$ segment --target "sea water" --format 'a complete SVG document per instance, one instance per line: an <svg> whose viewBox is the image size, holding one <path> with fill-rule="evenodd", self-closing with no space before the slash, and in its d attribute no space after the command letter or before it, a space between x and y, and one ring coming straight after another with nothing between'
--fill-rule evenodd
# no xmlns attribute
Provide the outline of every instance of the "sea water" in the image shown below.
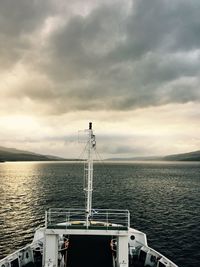
<svg viewBox="0 0 200 267"><path fill-rule="evenodd" d="M95 163L94 180L93 203L93 208L129 209L131 216L131 226L147 234L149 247L150 246L166 256L181 267L193 267L200 266L200 206L199 202L200 194L200 163L163 162L108 162L104 163ZM83 180L83 163L65 162L19 162L17 163L0 163L0 259L19 248L32 241L33 235L36 228L44 225L44 214L45 210L51 207L84 207Z"/></svg>

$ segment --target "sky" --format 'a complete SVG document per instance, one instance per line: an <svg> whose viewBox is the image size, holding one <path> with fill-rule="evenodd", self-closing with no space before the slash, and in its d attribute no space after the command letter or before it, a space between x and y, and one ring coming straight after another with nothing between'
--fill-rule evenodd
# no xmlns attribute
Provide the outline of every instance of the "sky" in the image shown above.
<svg viewBox="0 0 200 267"><path fill-rule="evenodd" d="M200 20L199 16L200 6L199 0L67 0L0 0L0 146L22 149L44 154L51 154L67 158L79 157L83 144L78 143L78 131L88 128L88 122L92 121L96 136L98 153L103 157L129 157L174 154L200 150Z"/></svg>

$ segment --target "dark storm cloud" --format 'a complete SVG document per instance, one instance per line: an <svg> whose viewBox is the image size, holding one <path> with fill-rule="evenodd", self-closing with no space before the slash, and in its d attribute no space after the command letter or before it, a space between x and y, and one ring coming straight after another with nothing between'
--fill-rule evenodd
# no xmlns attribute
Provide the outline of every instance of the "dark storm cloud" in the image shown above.
<svg viewBox="0 0 200 267"><path fill-rule="evenodd" d="M164 51L173 49L179 51L184 50L199 49L200 37L199 33L200 29L199 10L200 6L200 2L196 0L189 1L185 0L166 1L154 0L147 1L145 0L137 0L132 2L134 2L132 15L129 18L127 24L128 40L128 44L138 49L136 56L141 55L149 51Z"/></svg>
<svg viewBox="0 0 200 267"><path fill-rule="evenodd" d="M37 0L15 0L17 1L9 0L1 0L0 4L1 16L0 20L1 22L1 33L5 33L7 35L17 36L22 33L28 32L34 30L40 24L41 24L46 16L51 14L53 10L53 6L51 5L51 1L45 0L41 1Z"/></svg>
<svg viewBox="0 0 200 267"><path fill-rule="evenodd" d="M19 0L15 1L2 1L0 5L2 14L0 20L2 29L0 37L4 44L0 49L3 60L1 66L6 65L6 60L11 63L21 61L28 70L41 73L46 80L38 78L37 82L30 85L20 85L14 93L28 98L36 105L49 106L41 110L50 113L64 113L70 110L102 109L109 110L125 110L143 107L156 106L171 103L184 103L200 100L199 81L200 59L200 21L199 16L200 2L196 0L189 1L177 0L172 1L148 0L134 0L130 6L128 1L111 1L106 4L99 1L97 5L87 14L75 14L68 12L66 18L60 13L63 23L50 32L41 46L33 47L25 37L35 33L44 23L47 18L60 15L54 1L32 1ZM26 50L30 52L28 59L23 57Z"/></svg>
<svg viewBox="0 0 200 267"><path fill-rule="evenodd" d="M38 28L43 22L46 16L51 14L53 9L52 8L51 1L43 0L45 1L33 0L34 1L26 0L15 0L17 1L9 0L1 0L0 3L0 49L1 61L0 65L2 68L6 68L15 63L23 58L25 51L30 49L30 45L24 37L28 34L33 34L34 30Z"/></svg>

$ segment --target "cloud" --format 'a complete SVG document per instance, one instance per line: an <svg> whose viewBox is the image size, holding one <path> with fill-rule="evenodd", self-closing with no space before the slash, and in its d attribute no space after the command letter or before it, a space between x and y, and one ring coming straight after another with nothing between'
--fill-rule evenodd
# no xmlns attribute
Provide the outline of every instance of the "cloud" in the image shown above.
<svg viewBox="0 0 200 267"><path fill-rule="evenodd" d="M44 116L51 114L64 114L71 111L96 110L132 110L175 103L199 102L200 98L199 78L200 60L199 40L200 42L198 11L200 3L196 0L190 1L180 1L176 0L172 2L155 0L115 1L88 1L84 2L80 1L34 1L18 0L14 1L7 0L0 3L1 14L0 18L2 27L0 37L2 45L0 49L1 61L0 65L1 75L1 97L10 103L10 105L1 105L0 109L2 113L13 112L12 106L20 113L40 114Z"/></svg>
<svg viewBox="0 0 200 267"><path fill-rule="evenodd" d="M19 0L15 1L9 0L2 0L0 4L0 44L1 42L0 51L1 59L0 68L4 69L13 66L16 62L21 61L23 57L27 50L31 49L30 45L27 39L26 40L26 35L30 34L34 34L34 31L40 26L47 15L51 13L52 10L51 1L33 1Z"/></svg>
<svg viewBox="0 0 200 267"><path fill-rule="evenodd" d="M23 116L16 115L14 112L10 115L1 116L0 125L0 145L3 146L27 150L43 154L53 154L64 157L71 157L78 158L84 149L85 144L78 143L78 130L87 129L89 120L93 122L94 133L96 136L98 153L102 158L115 157L127 157L157 155L163 155L177 153L181 153L199 150L200 142L200 129L199 125L200 111L198 103L190 103L184 104L172 104L129 111L101 111L89 112L91 111L72 112L61 115L60 114L46 117L35 115L31 117L24 112Z"/></svg>

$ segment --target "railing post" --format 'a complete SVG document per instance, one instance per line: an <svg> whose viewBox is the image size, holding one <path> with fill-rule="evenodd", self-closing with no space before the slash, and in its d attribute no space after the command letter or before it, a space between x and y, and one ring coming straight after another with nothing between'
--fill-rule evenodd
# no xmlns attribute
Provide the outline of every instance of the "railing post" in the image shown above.
<svg viewBox="0 0 200 267"><path fill-rule="evenodd" d="M45 228L47 228L48 222L47 223L48 217L47 210L45 210Z"/></svg>
<svg viewBox="0 0 200 267"><path fill-rule="evenodd" d="M47 220L50 222L51 225L51 209L49 209Z"/></svg>
<svg viewBox="0 0 200 267"><path fill-rule="evenodd" d="M106 211L106 219L107 229L108 231L108 211Z"/></svg>
<svg viewBox="0 0 200 267"><path fill-rule="evenodd" d="M128 229L130 226L130 215L129 211L127 211L128 219Z"/></svg>
<svg viewBox="0 0 200 267"><path fill-rule="evenodd" d="M66 229L69 225L70 219L70 209L68 212L68 218L66 224Z"/></svg>

